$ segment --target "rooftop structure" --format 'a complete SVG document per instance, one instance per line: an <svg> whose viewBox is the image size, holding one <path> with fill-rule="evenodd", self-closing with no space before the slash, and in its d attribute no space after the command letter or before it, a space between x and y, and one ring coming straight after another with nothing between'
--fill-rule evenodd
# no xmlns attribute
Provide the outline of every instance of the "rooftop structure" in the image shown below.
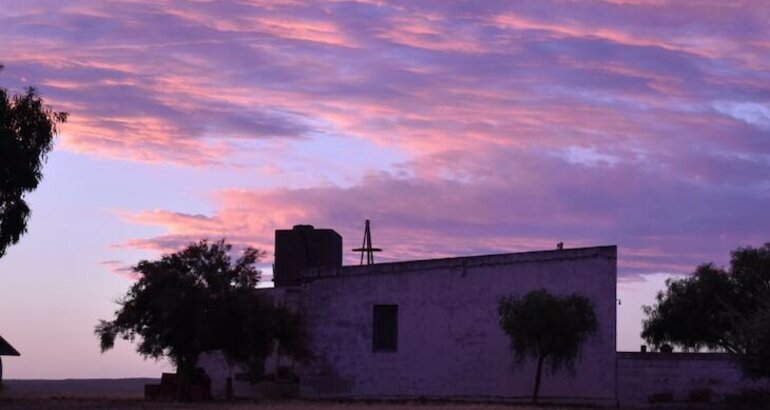
<svg viewBox="0 0 770 410"><path fill-rule="evenodd" d="M20 356L20 353L4 339L0 335L0 356L15 356ZM2 358L0 357L0 383L3 379Z"/></svg>
<svg viewBox="0 0 770 410"><path fill-rule="evenodd" d="M0 335L0 356L20 356L20 353L3 338Z"/></svg>

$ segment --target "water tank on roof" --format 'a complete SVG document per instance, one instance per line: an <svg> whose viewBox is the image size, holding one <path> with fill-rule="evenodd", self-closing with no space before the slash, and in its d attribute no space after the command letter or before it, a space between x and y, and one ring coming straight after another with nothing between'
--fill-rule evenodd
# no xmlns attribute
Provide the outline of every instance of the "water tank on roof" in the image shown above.
<svg viewBox="0 0 770 410"><path fill-rule="evenodd" d="M299 285L300 274L303 269L311 268L342 267L342 237L335 231L331 229L316 229L311 225L295 225L291 230L275 230L275 237L274 285L278 287Z"/></svg>

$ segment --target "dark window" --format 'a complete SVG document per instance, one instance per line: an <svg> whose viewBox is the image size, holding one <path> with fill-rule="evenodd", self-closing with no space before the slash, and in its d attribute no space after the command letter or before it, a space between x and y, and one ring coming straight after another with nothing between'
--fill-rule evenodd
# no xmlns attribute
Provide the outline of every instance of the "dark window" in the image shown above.
<svg viewBox="0 0 770 410"><path fill-rule="evenodd" d="M398 305L373 305L373 352L393 352L397 351L398 331Z"/></svg>

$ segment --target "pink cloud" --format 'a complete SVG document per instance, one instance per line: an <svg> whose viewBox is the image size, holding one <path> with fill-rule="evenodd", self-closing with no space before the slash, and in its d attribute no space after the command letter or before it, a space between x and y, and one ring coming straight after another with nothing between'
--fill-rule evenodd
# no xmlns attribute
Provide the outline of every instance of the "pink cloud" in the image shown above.
<svg viewBox="0 0 770 410"><path fill-rule="evenodd" d="M657 271L680 272L699 262L720 257L739 244L757 243L769 226L761 215L766 199L770 134L763 116L770 100L767 7L739 1L713 3L628 0L569 2L554 1L461 3L393 1L341 2L124 2L69 5L60 12L54 3L39 2L36 8L16 7L0 19L7 69L0 76L3 86L21 88L23 78L42 86L52 105L72 113L59 148L93 156L201 167L228 166L245 157L279 176L283 169L302 169L304 189L233 190L225 180L215 200L219 210L208 216L179 214L172 209L147 211L124 216L126 222L166 227L166 235L129 241L126 246L165 251L200 237L222 237L269 249L273 230L304 222L341 229L349 242L358 240L361 221L370 216L392 259L550 247L561 239L569 244L617 243L628 250L620 264L626 274ZM340 156L349 140L397 151L406 159L397 165L376 156L357 169L347 185L319 184L318 172L349 160ZM284 153L286 141L315 144L311 154Z"/></svg>
<svg viewBox="0 0 770 410"><path fill-rule="evenodd" d="M133 270L133 267L127 266L120 261L114 260L107 260L99 263L100 265L104 266L112 273L126 278L133 281L139 279L139 274Z"/></svg>
<svg viewBox="0 0 770 410"><path fill-rule="evenodd" d="M6 26L15 28L3 34L9 77L22 72L43 87L53 103L73 114L61 148L97 156L200 166L225 163L250 140L278 144L284 139L305 139L331 135L366 139L397 148L415 157L491 144L526 147L591 146L620 140L638 151L652 145L676 143L667 137L672 129L688 131L690 113L707 114L715 98L762 100L770 92L760 76L768 66L766 32L756 22L767 10L723 1L713 13L700 6L675 2L586 2L559 9L549 2L472 5L453 5L442 2L335 2L312 4L300 2L240 2L224 5L170 1L147 6L140 2L68 5L58 14L44 2L32 10L18 6L6 18ZM34 40L36 47L22 46Z"/></svg>
<svg viewBox="0 0 770 410"><path fill-rule="evenodd" d="M490 50L474 31L474 27L469 25L466 29L456 30L451 28L449 22L444 16L421 14L422 15L394 16L390 21L390 27L380 29L376 36L400 45L440 52L466 53L471 54L489 52Z"/></svg>
<svg viewBox="0 0 770 410"><path fill-rule="evenodd" d="M165 227L168 234L129 242L126 246L173 248L200 237L225 236L237 243L254 245L267 250L271 250L273 232L302 222L337 229L345 239L345 248L352 248L360 240L362 220L373 220L375 243L385 249L384 260L400 260L474 254L549 249L562 240L569 247L616 244L621 248L619 266L623 275L657 272L684 273L705 262L723 263L730 250L740 245L761 243L770 220L761 216L768 199L758 200L750 191L726 197L715 194L715 188L694 182L667 178L664 173L633 165L590 165L571 163L558 156L530 156L508 151L494 151L472 160L495 170L488 178L467 182L443 178L401 178L381 173L368 176L352 187L329 186L305 189L225 190L218 194L219 211L211 216L190 215L161 211L145 212L131 215L128 221ZM356 256L348 252L348 262L354 262ZM741 218L747 214L755 215L750 221Z"/></svg>

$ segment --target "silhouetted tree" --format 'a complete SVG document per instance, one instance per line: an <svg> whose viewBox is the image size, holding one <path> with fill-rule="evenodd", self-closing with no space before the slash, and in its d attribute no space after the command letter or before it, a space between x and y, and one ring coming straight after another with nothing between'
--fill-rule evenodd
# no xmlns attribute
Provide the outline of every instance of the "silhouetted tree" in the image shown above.
<svg viewBox="0 0 770 410"><path fill-rule="evenodd" d="M252 248L246 248L238 259L233 261L230 256L231 247L222 240L213 243L203 240L175 253L167 255L156 261L142 261L133 268L140 278L119 302L120 306L113 321L100 321L95 330L99 338L102 352L111 349L117 336L132 341L139 337L137 350L142 356L154 358L169 357L176 367L179 378L179 400L189 399L191 378L201 352L220 350L235 358L268 355L272 347L275 331L275 310L268 302L260 300L254 290L261 273L254 265L264 253Z"/></svg>
<svg viewBox="0 0 770 410"><path fill-rule="evenodd" d="M770 243L758 248L739 248L732 252L729 271L711 264L700 265L689 277L666 281L666 291L658 293L655 306L644 306L645 315L642 336L647 342L658 348L665 344L671 344L685 350L696 351L703 348L725 351L736 354L745 374L752 377L770 377Z"/></svg>
<svg viewBox="0 0 770 410"><path fill-rule="evenodd" d="M283 355L302 362L309 357L305 330L300 316L283 305L277 306L263 299L258 293L251 289L237 289L232 296L218 304L215 325L219 342L217 349L222 353L230 371L237 365L246 365L256 363L264 364L264 359L274 351L278 362ZM232 373L227 379L227 398L232 399ZM279 362L275 368L278 370Z"/></svg>
<svg viewBox="0 0 770 410"><path fill-rule="evenodd" d="M547 363L554 372L563 367L572 369L581 347L586 338L597 330L597 320L593 305L589 299L582 295L574 294L567 296L554 296L544 289L528 292L522 297L511 296L502 298L498 303L499 322L502 329L511 337L511 348L514 353L516 362L520 363L527 358L535 358L537 365L532 402L536 403L538 399L543 367Z"/></svg>
<svg viewBox="0 0 770 410"><path fill-rule="evenodd" d="M220 351L227 363L230 374L227 380L226 390L227 398L231 399L233 395L232 386L232 369L236 364L260 362L271 353L274 347L277 329L277 318L276 307L270 302L259 296L255 289L247 288L240 288L218 301L212 309L213 323L217 341L211 347Z"/></svg>
<svg viewBox="0 0 770 410"><path fill-rule="evenodd" d="M702 348L719 349L734 353L740 352L739 341L735 339L732 307L736 301L736 290L728 273L709 264L699 266L691 276L676 280L668 279L666 283L667 291L658 293L656 306L644 306L644 311L647 317L644 319L642 336L648 343L657 348L665 344L672 344L686 350L696 351Z"/></svg>
<svg viewBox="0 0 770 410"><path fill-rule="evenodd" d="M25 194L34 190L42 179L42 167L53 146L53 139L57 131L57 125L66 122L67 114L63 112L55 112L45 105L35 88L29 86L24 94L11 96L6 89L0 88L0 258L4 255L8 246L15 244L26 231L27 223L31 212L25 200Z"/></svg>

